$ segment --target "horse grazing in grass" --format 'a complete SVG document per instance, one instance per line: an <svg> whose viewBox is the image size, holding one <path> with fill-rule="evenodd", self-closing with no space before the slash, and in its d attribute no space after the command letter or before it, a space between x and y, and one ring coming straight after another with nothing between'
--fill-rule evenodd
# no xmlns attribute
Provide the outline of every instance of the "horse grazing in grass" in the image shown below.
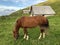
<svg viewBox="0 0 60 45"><path fill-rule="evenodd" d="M49 27L49 23L47 18L43 16L34 16L30 17L26 16L24 16L20 18L16 21L15 27L13 31L14 38L17 39L19 36L19 28L24 28L24 39L28 40L29 36L28 35L27 28L30 28L38 26L40 27L40 31L41 31L40 35L38 39L39 39L43 36L44 39L45 35L45 30Z"/></svg>

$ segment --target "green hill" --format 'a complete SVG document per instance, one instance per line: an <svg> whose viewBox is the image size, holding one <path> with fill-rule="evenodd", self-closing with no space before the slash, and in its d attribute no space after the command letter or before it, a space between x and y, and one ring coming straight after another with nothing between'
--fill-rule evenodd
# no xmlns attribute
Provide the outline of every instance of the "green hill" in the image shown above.
<svg viewBox="0 0 60 45"><path fill-rule="evenodd" d="M38 27L34 28L28 29L28 34L29 32L30 39L27 41L23 39L23 29L21 28L19 32L20 36L18 40L15 42L13 37L13 33L12 32L14 27L15 21L18 19L16 18L20 18L22 16L29 16L29 14L23 14L22 10L19 10L13 13L8 16L1 16L0 19L0 45L60 45L60 0L51 0L38 4L37 5L37 6L46 5L44 6L48 5L52 7L56 13L55 16L46 17L48 18L50 27L47 31L47 33L46 38L39 40L38 41L39 32L39 28ZM26 9L28 9L27 7Z"/></svg>

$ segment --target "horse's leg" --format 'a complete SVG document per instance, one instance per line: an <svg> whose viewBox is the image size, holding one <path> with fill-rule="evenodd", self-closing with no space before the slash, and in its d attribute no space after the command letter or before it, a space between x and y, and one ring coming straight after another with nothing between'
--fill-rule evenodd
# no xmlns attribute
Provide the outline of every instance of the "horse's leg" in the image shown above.
<svg viewBox="0 0 60 45"><path fill-rule="evenodd" d="M24 34L24 40L26 38L26 34Z"/></svg>
<svg viewBox="0 0 60 45"><path fill-rule="evenodd" d="M27 35L26 34L26 29L24 27L24 39L25 39Z"/></svg>
<svg viewBox="0 0 60 45"><path fill-rule="evenodd" d="M40 35L38 39L41 39L42 33L40 33Z"/></svg>
<svg viewBox="0 0 60 45"><path fill-rule="evenodd" d="M43 38L45 38L46 32L45 30L48 29L44 27L43 30L44 30L43 33Z"/></svg>
<svg viewBox="0 0 60 45"><path fill-rule="evenodd" d="M41 28L41 32L40 35L38 39L42 39L41 38L43 35L43 30Z"/></svg>
<svg viewBox="0 0 60 45"><path fill-rule="evenodd" d="M27 41L29 37L28 35L27 28L24 28L24 40L26 38Z"/></svg>
<svg viewBox="0 0 60 45"><path fill-rule="evenodd" d="M45 38L45 27L43 27L42 26L41 31L43 38Z"/></svg>
<svg viewBox="0 0 60 45"><path fill-rule="evenodd" d="M43 38L45 38L45 32L43 32Z"/></svg>
<svg viewBox="0 0 60 45"><path fill-rule="evenodd" d="M39 39L43 36L44 39L45 37L45 31L43 27L42 26L40 35L38 39Z"/></svg>

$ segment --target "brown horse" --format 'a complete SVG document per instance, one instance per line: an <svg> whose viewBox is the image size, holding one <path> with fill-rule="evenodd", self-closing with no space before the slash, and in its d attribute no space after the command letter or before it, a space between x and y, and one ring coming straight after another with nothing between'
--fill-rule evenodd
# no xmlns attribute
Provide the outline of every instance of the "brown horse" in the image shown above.
<svg viewBox="0 0 60 45"><path fill-rule="evenodd" d="M14 27L13 34L15 39L17 39L19 35L19 28L24 28L24 39L28 40L29 36L28 35L27 28L30 28L38 26L40 27L40 31L41 31L40 35L38 39L42 38L41 37L42 35L44 39L45 35L45 30L49 27L49 23L46 17L42 16L34 16L30 17L24 16L20 18L16 21L15 29Z"/></svg>

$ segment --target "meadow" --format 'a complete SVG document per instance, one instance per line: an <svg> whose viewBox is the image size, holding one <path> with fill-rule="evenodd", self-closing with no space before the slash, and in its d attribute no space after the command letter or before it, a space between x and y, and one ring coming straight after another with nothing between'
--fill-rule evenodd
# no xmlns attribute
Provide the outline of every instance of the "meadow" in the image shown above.
<svg viewBox="0 0 60 45"><path fill-rule="evenodd" d="M26 15L24 16L29 16L29 14L23 14L22 11L23 10L16 11L18 12L13 13L8 16L0 16L0 45L60 45L60 5L59 7L60 3L58 2L54 2L56 3L49 4L47 5L53 6L51 7L55 10L56 14L53 16L47 17L49 21L49 29L47 30L46 31L47 34L45 38L43 40L42 37L39 41L38 38L40 32L39 29L39 27L33 28L28 28L28 33L30 37L28 41L23 39L23 35L24 35L22 27L19 31L20 36L19 36L18 40L14 41L13 34L13 32L11 31L13 31L16 20L22 16ZM39 4L38 3L38 5L39 5Z"/></svg>

